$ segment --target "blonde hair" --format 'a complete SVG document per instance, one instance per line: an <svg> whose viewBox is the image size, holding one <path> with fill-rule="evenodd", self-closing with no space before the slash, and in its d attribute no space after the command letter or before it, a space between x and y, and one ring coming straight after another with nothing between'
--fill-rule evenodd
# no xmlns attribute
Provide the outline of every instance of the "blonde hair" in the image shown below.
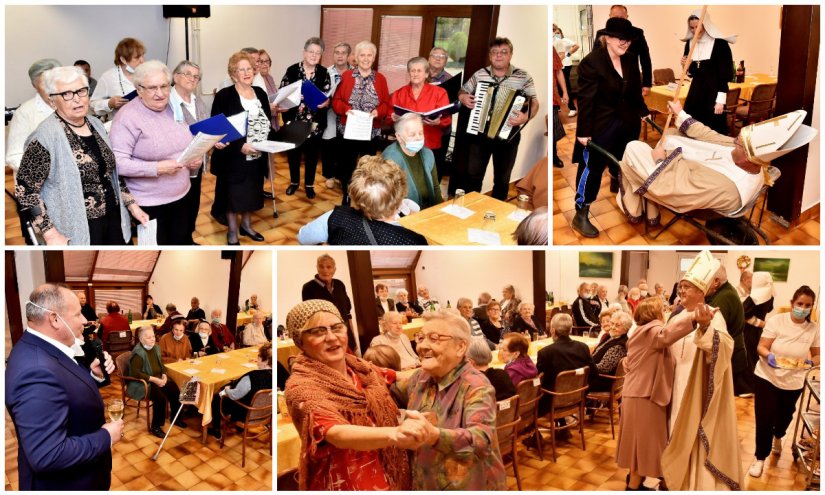
<svg viewBox="0 0 825 495"><path fill-rule="evenodd" d="M227 68L228 74L234 82L234 75L241 60L246 60L254 70L255 65L249 53L241 51L235 53L231 55L228 61Z"/></svg>
<svg viewBox="0 0 825 495"><path fill-rule="evenodd" d="M357 57L359 53L363 50L368 48L371 49L374 55L377 55L377 46L370 41L366 40L358 43L355 47L353 51L356 57Z"/></svg>
<svg viewBox="0 0 825 495"><path fill-rule="evenodd" d="M364 216L371 220L380 220L393 216L408 192L406 175L394 162L370 155L364 156L359 160L357 169L354 171L348 187L348 192L354 208L361 211Z"/></svg>
<svg viewBox="0 0 825 495"><path fill-rule="evenodd" d="M659 297L648 297L640 302L634 314L634 319L637 325L643 325L655 320L663 320L663 300Z"/></svg>

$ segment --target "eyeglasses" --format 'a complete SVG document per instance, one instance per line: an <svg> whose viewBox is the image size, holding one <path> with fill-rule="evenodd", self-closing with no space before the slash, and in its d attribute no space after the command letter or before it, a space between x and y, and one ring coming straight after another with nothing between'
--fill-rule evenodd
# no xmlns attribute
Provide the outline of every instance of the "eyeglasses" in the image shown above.
<svg viewBox="0 0 825 495"><path fill-rule="evenodd" d="M182 72L184 73L177 73L188 79L188 80L199 81L201 80L201 76L198 74L193 74L186 72Z"/></svg>
<svg viewBox="0 0 825 495"><path fill-rule="evenodd" d="M59 93L52 93L48 96L60 96L66 101L70 101L74 99L75 95L81 98L89 96L89 87L84 87L74 91L66 91Z"/></svg>
<svg viewBox="0 0 825 495"><path fill-rule="evenodd" d="M252 68L239 68L235 71L241 73L254 72L254 69Z"/></svg>
<svg viewBox="0 0 825 495"><path fill-rule="evenodd" d="M158 86L149 86L137 85L141 88L153 94L157 93L161 94L170 92L170 85L165 84Z"/></svg>
<svg viewBox="0 0 825 495"><path fill-rule="evenodd" d="M343 322L339 322L330 326L320 326L307 329L302 332L302 335L309 335L310 337L317 338L325 337L329 331L335 336L340 336L346 334L346 326Z"/></svg>
<svg viewBox="0 0 825 495"><path fill-rule="evenodd" d="M446 55L442 54L435 54L431 55L431 58L438 59L446 59L447 57Z"/></svg>
<svg viewBox="0 0 825 495"><path fill-rule="evenodd" d="M434 333L423 334L422 338L432 344L435 344L441 341L451 340L456 337L451 336L438 334L433 332Z"/></svg>
<svg viewBox="0 0 825 495"><path fill-rule="evenodd" d="M322 53L319 51L315 51L305 50L305 52L311 55L320 56Z"/></svg>
<svg viewBox="0 0 825 495"><path fill-rule="evenodd" d="M626 45L631 43L631 40L627 40L619 39L618 41L619 45Z"/></svg>
<svg viewBox="0 0 825 495"><path fill-rule="evenodd" d="M260 65L269 65L271 64L271 60L269 59L260 59L259 62Z"/></svg>
<svg viewBox="0 0 825 495"><path fill-rule="evenodd" d="M500 50L491 50L490 52L491 56L506 56L510 54L511 53L509 49L504 49Z"/></svg>

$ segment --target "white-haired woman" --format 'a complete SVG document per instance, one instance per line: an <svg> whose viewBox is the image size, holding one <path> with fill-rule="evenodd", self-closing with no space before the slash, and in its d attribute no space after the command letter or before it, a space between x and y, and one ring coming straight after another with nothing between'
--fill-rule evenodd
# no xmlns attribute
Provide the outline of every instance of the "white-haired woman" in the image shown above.
<svg viewBox="0 0 825 495"><path fill-rule="evenodd" d="M599 375L615 375L619 363L627 354L628 332L633 325L633 321L630 315L614 307L607 310L608 316L601 320L602 330L607 326L609 337L597 346L593 352L592 357L598 371ZM591 391L610 390L612 382L599 376L591 375L589 383Z"/></svg>
<svg viewBox="0 0 825 495"><path fill-rule="evenodd" d="M347 187L360 156L373 154L376 150L375 141L380 135L380 128L392 109L386 78L372 68L377 54L377 47L371 41L362 41L355 46L354 53L357 65L354 69L344 72L332 100L333 111L339 116L338 129L339 135L344 136L347 120L352 111L367 112L372 118L373 125L369 142L342 138L342 145L339 174L344 192L342 204L349 204L349 197Z"/></svg>
<svg viewBox="0 0 825 495"><path fill-rule="evenodd" d="M42 74L44 87L55 113L40 124L30 136L18 171L15 192L20 206L36 212L33 223L35 232L49 245L122 245L131 241L129 212L141 223L148 222L148 216L136 203L125 182L118 176L115 159L107 133L98 119L87 116L89 105L88 81L82 70L76 67L57 67Z"/></svg>
<svg viewBox="0 0 825 495"><path fill-rule="evenodd" d="M424 316L423 338L416 348L423 366L406 380L396 383L395 390L401 404L406 405L407 417L417 418L423 413L430 421L425 423L425 443L414 452L412 464L413 490L504 490L506 486L505 474L495 431L496 417L495 392L488 379L467 360L466 355L471 341L470 327L465 318L454 310L446 309L433 312L426 312Z"/></svg>
<svg viewBox="0 0 825 495"><path fill-rule="evenodd" d="M535 305L528 302L520 302L517 307L518 313L514 316L511 331L522 333L528 338L532 338L533 341L537 338L546 334L544 326L540 320L534 315Z"/></svg>
<svg viewBox="0 0 825 495"><path fill-rule="evenodd" d="M180 163L176 160L192 140L192 136L187 125L176 122L173 111L169 105L172 77L166 65L156 60L150 60L138 66L133 76L139 96L120 108L112 124L111 139L119 174L126 178L126 182L136 201L151 219L157 219L157 245L187 245L191 243L190 233L181 224L185 221L187 208L185 198L190 186L190 170L195 170L203 164L200 157L188 163Z"/></svg>
<svg viewBox="0 0 825 495"><path fill-rule="evenodd" d="M406 174L408 187L407 198L413 201L423 209L443 202L438 174L433 153L425 144L427 136L425 124L426 120L416 113L408 113L396 119L395 130L397 141L389 146L383 151L382 156L385 160L390 160L397 164ZM440 144L440 131L436 135L436 139Z"/></svg>
<svg viewBox="0 0 825 495"><path fill-rule="evenodd" d="M399 313L403 313L410 319L419 317L423 312L423 308L414 301L409 301L409 295L407 289L398 289L395 295L396 305L396 309Z"/></svg>

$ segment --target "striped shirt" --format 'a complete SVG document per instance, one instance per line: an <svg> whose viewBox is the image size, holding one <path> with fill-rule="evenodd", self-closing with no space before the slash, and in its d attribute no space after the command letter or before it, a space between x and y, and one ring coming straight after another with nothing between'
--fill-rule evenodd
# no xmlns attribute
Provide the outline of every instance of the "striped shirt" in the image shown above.
<svg viewBox="0 0 825 495"><path fill-rule="evenodd" d="M516 90L522 90L529 98L537 98L537 93L533 79L526 71L510 65L503 77L497 77L493 75L491 66L486 67L475 72L467 82L463 85L462 90L470 94L474 94L476 87L478 81L489 82L497 84Z"/></svg>

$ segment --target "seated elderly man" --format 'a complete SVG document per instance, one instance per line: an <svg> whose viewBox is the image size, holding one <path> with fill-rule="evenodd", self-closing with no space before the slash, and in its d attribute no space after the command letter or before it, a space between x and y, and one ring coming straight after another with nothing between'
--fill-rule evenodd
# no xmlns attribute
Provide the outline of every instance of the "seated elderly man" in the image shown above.
<svg viewBox="0 0 825 495"><path fill-rule="evenodd" d="M210 316L211 320L210 322L211 332L210 339L212 346L220 352L224 352L235 349L235 342L232 333L226 325L222 323L222 311L219 309L212 309Z"/></svg>
<svg viewBox="0 0 825 495"><path fill-rule="evenodd" d="M244 328L242 336L244 345L249 347L262 345L268 342L264 329L264 320L266 319L266 315L261 311L257 311L252 317L252 322L246 325Z"/></svg>
<svg viewBox="0 0 825 495"><path fill-rule="evenodd" d="M668 130L661 144L655 149L640 141L629 142L621 163L621 188L617 201L632 224L642 222L642 197L680 213L703 209L708 209L727 215L734 215L741 211L769 179L766 174L769 161L808 143L817 131L801 123L807 113L799 110L765 121L744 127L737 138L721 135L697 121L684 111L678 102L668 102L669 109L677 115L675 129ZM647 218L650 225L658 225L658 206L648 202Z"/></svg>
<svg viewBox="0 0 825 495"><path fill-rule="evenodd" d="M419 114L410 112L401 116L395 125L395 130L397 141L386 148L382 153L382 157L397 164L406 175L408 188L406 197L419 205L422 209L438 204L443 201L439 184L438 173L433 152L424 146L424 137L425 133L422 118Z"/></svg>
<svg viewBox="0 0 825 495"><path fill-rule="evenodd" d="M157 329L156 333L159 337L164 335L170 332L174 323L179 320L184 320L185 318L183 314L177 311L176 305L172 303L168 303L165 308L166 308L167 317L161 326Z"/></svg>

